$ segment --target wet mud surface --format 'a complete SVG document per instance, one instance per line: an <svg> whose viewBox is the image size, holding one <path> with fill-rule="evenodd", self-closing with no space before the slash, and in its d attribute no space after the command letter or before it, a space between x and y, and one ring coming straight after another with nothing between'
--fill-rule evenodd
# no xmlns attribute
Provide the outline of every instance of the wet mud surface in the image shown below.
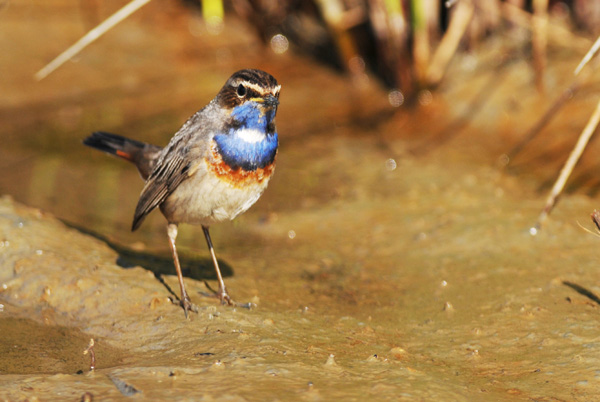
<svg viewBox="0 0 600 402"><path fill-rule="evenodd" d="M395 110L375 83L364 89L353 88L343 76L292 55L275 56L229 25L228 40L199 33L203 45L193 44L191 32L203 32L199 21L174 5L168 12L186 28L172 31L151 5L122 28L136 49L125 46L117 33L39 84L28 79L44 62L25 47L19 54L27 69L3 61L3 67L21 80L19 88L10 86L1 109L3 144L0 213L0 400L78 400L88 391L98 400L120 400L128 397L186 400L483 400L594 401L600 390L598 238L582 230L578 223L591 228L589 215L596 205L593 158L584 159L569 189L538 236L528 234L545 200L546 191L595 103L587 97L575 98L551 131L504 171L496 166L497 159L545 109L537 93L515 92L531 81L526 64L515 63L498 73L484 64L435 92L433 102L418 109ZM205 279L214 286L214 277L200 228L181 226L179 244L189 294L200 310L185 321L182 309L172 303L179 290L169 256L164 219L154 212L139 232L129 233L132 214L142 183L133 167L82 147L80 141L90 130L103 129L162 145L189 115L210 99L233 70L251 66L269 70L283 85L278 122L281 144L276 173L262 199L242 217L210 230L233 298L256 305L252 310L222 306L206 295ZM15 6L9 10L14 21L44 11ZM550 88L562 88L563 69L549 70ZM92 337L95 341L96 370L89 371L90 355L82 355ZM487 87L493 74L500 85L483 101L476 94ZM111 47L119 56L108 68L102 56ZM175 63L145 68L158 55ZM65 43L52 43L51 56L63 50ZM474 99L485 102L471 114ZM24 42L37 47L34 37L23 37ZM468 60L453 67L463 71ZM48 22L48 33L59 31Z"/></svg>

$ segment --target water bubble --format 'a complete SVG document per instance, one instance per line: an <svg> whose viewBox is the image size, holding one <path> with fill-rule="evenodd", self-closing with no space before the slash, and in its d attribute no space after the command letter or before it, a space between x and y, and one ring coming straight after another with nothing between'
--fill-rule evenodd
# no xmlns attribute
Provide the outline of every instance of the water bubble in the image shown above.
<svg viewBox="0 0 600 402"><path fill-rule="evenodd" d="M282 54L284 53L288 50L289 46L289 42L286 36L285 36L281 34L277 34L272 37L270 41L271 49L277 54Z"/></svg>
<svg viewBox="0 0 600 402"><path fill-rule="evenodd" d="M502 167L507 166L510 161L510 157L506 154L502 154L498 159L498 164Z"/></svg>
<svg viewBox="0 0 600 402"><path fill-rule="evenodd" d="M397 164L395 160L391 158L387 160L386 159L385 166L388 171L392 171L396 169L397 168Z"/></svg>
<svg viewBox="0 0 600 402"><path fill-rule="evenodd" d="M351 58L348 62L348 67L351 72L357 74L364 72L365 68L365 62L363 58L358 56L356 56Z"/></svg>
<svg viewBox="0 0 600 402"><path fill-rule="evenodd" d="M294 239L296 236L296 232L293 230L289 230L288 232L288 236L290 239Z"/></svg>
<svg viewBox="0 0 600 402"><path fill-rule="evenodd" d="M419 92L418 97L418 101L420 105L425 106L426 106L432 103L433 99L433 96L430 90L423 90Z"/></svg>
<svg viewBox="0 0 600 402"><path fill-rule="evenodd" d="M529 230L529 234L532 236L536 236L538 233L538 229L535 227L531 227Z"/></svg>
<svg viewBox="0 0 600 402"><path fill-rule="evenodd" d="M395 107L399 107L403 104L405 99L403 94L401 91L397 90L393 90L388 93L388 100L391 106Z"/></svg>

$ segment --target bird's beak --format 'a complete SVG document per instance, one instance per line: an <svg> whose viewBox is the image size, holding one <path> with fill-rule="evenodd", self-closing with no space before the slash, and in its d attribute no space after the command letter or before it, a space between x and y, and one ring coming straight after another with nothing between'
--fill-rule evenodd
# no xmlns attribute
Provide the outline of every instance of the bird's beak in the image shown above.
<svg viewBox="0 0 600 402"><path fill-rule="evenodd" d="M279 99L274 96L269 94L269 95L266 96L264 100L265 105L272 107L275 107L279 105Z"/></svg>
<svg viewBox="0 0 600 402"><path fill-rule="evenodd" d="M279 100L274 96L270 94L262 98L251 98L250 100L255 102L264 104L267 107L274 107L278 105L279 104Z"/></svg>

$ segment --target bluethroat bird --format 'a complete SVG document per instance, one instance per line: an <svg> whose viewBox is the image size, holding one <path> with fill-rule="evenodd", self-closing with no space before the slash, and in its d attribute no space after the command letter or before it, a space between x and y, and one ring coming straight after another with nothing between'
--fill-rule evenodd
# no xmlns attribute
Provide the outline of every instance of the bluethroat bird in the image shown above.
<svg viewBox="0 0 600 402"><path fill-rule="evenodd" d="M216 295L223 304L233 304L224 284L208 229L212 224L233 219L244 212L256 202L266 188L274 170L278 146L278 137L275 125L275 117L279 101L280 86L274 77L262 70L246 69L234 73L211 102L192 116L179 130L164 148L104 132L95 132L84 140L84 144L134 163L145 182L133 218L132 231L136 230L151 211L158 207L167 220L167 233L181 292L180 303L187 317L192 304L186 291L176 248L176 240L179 223L201 225L216 272L219 286Z"/></svg>

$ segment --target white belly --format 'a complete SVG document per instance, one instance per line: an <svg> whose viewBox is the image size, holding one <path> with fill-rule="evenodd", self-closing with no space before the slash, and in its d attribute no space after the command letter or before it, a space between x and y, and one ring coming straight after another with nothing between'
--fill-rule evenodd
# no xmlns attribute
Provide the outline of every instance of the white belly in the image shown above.
<svg viewBox="0 0 600 402"><path fill-rule="evenodd" d="M268 184L268 178L261 183L240 187L235 186L210 174L196 175L181 183L178 187L166 200L160 208L169 222L174 223L184 223L208 226L214 223L231 220L251 207L261 196Z"/></svg>

